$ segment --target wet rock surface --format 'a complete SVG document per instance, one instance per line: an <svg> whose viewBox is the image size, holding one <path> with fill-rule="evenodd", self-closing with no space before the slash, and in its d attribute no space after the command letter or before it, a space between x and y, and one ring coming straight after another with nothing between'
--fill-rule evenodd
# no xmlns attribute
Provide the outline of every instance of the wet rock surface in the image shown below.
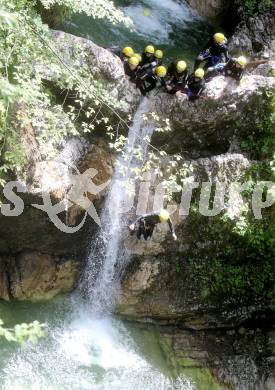
<svg viewBox="0 0 275 390"><path fill-rule="evenodd" d="M272 59L274 56L275 23L275 22L274 10L261 15L253 17L249 17L246 21L242 21L237 27L235 32L229 41L229 48L230 52L234 55L240 55L242 52L253 57L251 58L261 58Z"/></svg>
<svg viewBox="0 0 275 390"><path fill-rule="evenodd" d="M229 7L231 2L233 1L217 0L208 0L204 1L196 0L187 0L188 4L193 8L198 11L199 14L204 17L215 18L225 14Z"/></svg>
<svg viewBox="0 0 275 390"><path fill-rule="evenodd" d="M153 144L159 147L164 147L168 153L180 153L187 158L207 157L227 152L230 148L231 144L236 137L247 136L255 126L255 120L259 122L265 114L266 91L271 91L275 84L275 78L256 75L247 75L243 79L240 85L231 79L220 76L216 77L208 83L205 93L205 98L195 102L187 102L175 97L171 97L161 93L152 98L150 110L159 114L161 118L169 118L170 120L172 131L167 133L155 133L152 140Z"/></svg>

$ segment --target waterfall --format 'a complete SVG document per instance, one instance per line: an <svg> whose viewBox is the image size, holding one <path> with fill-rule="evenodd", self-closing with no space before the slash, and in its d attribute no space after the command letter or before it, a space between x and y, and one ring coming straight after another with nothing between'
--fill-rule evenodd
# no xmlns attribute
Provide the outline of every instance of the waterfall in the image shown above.
<svg viewBox="0 0 275 390"><path fill-rule="evenodd" d="M109 194L105 203L101 218L102 226L96 238L91 244L87 264L81 286L92 305L93 312L100 313L110 312L114 306L120 285L120 276L128 261L129 257L123 249L121 242L122 237L126 230L127 221L123 218L123 214L128 211L127 206L131 198L126 189L126 185L132 177L132 170L139 167L142 163L141 159L136 159L134 152L138 146L140 148L143 158L146 156L147 145L144 141L144 137L152 135L153 130L152 126L144 126L143 119L143 115L146 111L148 106L148 99L144 97L133 119L133 123L129 130L128 137L128 141L125 146L122 155L118 159L115 166L115 171Z"/></svg>

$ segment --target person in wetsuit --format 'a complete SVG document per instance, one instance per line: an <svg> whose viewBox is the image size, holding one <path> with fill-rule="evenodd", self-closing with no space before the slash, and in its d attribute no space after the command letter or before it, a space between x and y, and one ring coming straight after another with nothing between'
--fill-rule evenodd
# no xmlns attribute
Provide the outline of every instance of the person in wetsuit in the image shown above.
<svg viewBox="0 0 275 390"><path fill-rule="evenodd" d="M152 90L157 87L164 87L166 86L165 77L167 73L167 69L163 66L159 66L154 69L150 67L144 71L145 70L138 71L137 81L136 85L140 90L143 96L147 96L145 95Z"/></svg>
<svg viewBox="0 0 275 390"><path fill-rule="evenodd" d="M167 210L162 210L157 213L146 214L141 216L133 223L129 226L130 234L132 235L136 233L137 238L140 240L143 236L146 241L152 237L155 228L157 224L167 222L168 224L174 240L178 240L169 214Z"/></svg>
<svg viewBox="0 0 275 390"><path fill-rule="evenodd" d="M122 50L121 48L117 46L114 46L107 49L111 51L111 52L120 58L123 63L128 62L129 58L131 58L134 54L134 50L130 47L129 46L125 47Z"/></svg>
<svg viewBox="0 0 275 390"><path fill-rule="evenodd" d="M225 65L223 71L226 77L231 77L237 81L241 81L242 78L244 74L246 65L247 65L247 59L243 56L241 56L237 58L231 58Z"/></svg>
<svg viewBox="0 0 275 390"><path fill-rule="evenodd" d="M205 81L204 77L205 73L203 69L199 68L189 77L187 87L187 95L189 99L189 101L194 101L200 98L205 88Z"/></svg>
<svg viewBox="0 0 275 390"><path fill-rule="evenodd" d="M244 74L246 65L247 65L247 59L243 56L241 56L237 58L232 58L226 63L224 63L218 64L214 67L209 68L207 74L207 80L208 80L215 76L222 74L226 76L226 77L230 77L239 82L240 82Z"/></svg>
<svg viewBox="0 0 275 390"><path fill-rule="evenodd" d="M154 46L150 45L147 45L145 48L143 53L142 54L142 59L140 63L140 66L143 67L145 65L150 64L155 61L155 50Z"/></svg>
<svg viewBox="0 0 275 390"><path fill-rule="evenodd" d="M142 59L140 62L140 73L145 72L149 69L154 69L157 67L162 65L163 53L163 51L161 50L155 50L154 55L154 57L152 61L145 63L144 63Z"/></svg>
<svg viewBox="0 0 275 390"><path fill-rule="evenodd" d="M213 37L209 44L207 49L200 53L195 62L194 71L199 68L202 62L205 62L204 69L205 70L218 64L219 63L225 63L229 61L229 56L226 37L221 33L216 33Z"/></svg>
<svg viewBox="0 0 275 390"><path fill-rule="evenodd" d="M177 62L173 63L169 66L167 71L168 79L166 87L166 91L170 94L174 94L183 93L185 89L187 82L189 76L186 62L181 60Z"/></svg>
<svg viewBox="0 0 275 390"><path fill-rule="evenodd" d="M124 69L125 73L129 78L131 82L136 82L138 69L139 61L137 57L136 56L132 56L128 61L124 63Z"/></svg>

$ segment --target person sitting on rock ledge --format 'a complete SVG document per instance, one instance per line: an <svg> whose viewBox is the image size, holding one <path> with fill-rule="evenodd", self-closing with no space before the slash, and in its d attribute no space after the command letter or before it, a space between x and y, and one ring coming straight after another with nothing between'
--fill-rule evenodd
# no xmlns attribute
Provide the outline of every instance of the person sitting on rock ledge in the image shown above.
<svg viewBox="0 0 275 390"><path fill-rule="evenodd" d="M129 226L130 234L132 235L136 232L137 237L140 241L142 235L146 241L152 237L155 228L157 224L167 222L168 224L174 240L177 240L177 237L175 233L174 227L171 220L169 212L166 210L162 210L157 213L146 214L141 216L133 223Z"/></svg>
<svg viewBox="0 0 275 390"><path fill-rule="evenodd" d="M189 100L190 101L194 101L200 98L205 88L205 81L204 77L205 73L203 69L199 68L189 77L187 87L187 96Z"/></svg>
<svg viewBox="0 0 275 390"><path fill-rule="evenodd" d="M152 90L157 87L161 88L166 86L165 77L167 73L167 69L163 66L159 66L154 69L150 68L149 68L144 71L138 72L138 76L136 85L140 90L143 96L147 96L145 95Z"/></svg>
<svg viewBox="0 0 275 390"><path fill-rule="evenodd" d="M141 64L143 63L141 59L140 63L141 61L140 68L140 72L146 71L148 69L154 69L157 67L162 65L163 53L163 51L161 50L155 50L154 57L153 61L147 63L143 65Z"/></svg>
<svg viewBox="0 0 275 390"><path fill-rule="evenodd" d="M181 60L173 63L169 66L167 72L169 80L167 81L166 90L169 94L175 94L177 95L184 92L187 83L188 77L188 72L187 65L185 61Z"/></svg>
<svg viewBox="0 0 275 390"><path fill-rule="evenodd" d="M150 45L147 45L144 50L144 51L142 55L142 59L140 63L140 66L143 67L145 65L150 64L155 61L155 50L154 46Z"/></svg>
<svg viewBox="0 0 275 390"><path fill-rule="evenodd" d="M204 70L206 70L210 67L212 67L220 63L225 63L229 60L229 56L226 37L221 33L216 33L211 40L207 49L200 53L195 62L194 71L199 68L202 62L206 62L204 66Z"/></svg>
<svg viewBox="0 0 275 390"><path fill-rule="evenodd" d="M129 46L125 47L121 50L121 48L117 46L113 46L108 49L109 50L114 54L120 58L123 63L128 62L129 58L131 58L134 54L134 50L130 47Z"/></svg>
<svg viewBox="0 0 275 390"><path fill-rule="evenodd" d="M124 65L125 74L128 76L131 82L136 82L138 69L139 61L137 57L136 56L132 56Z"/></svg>
<svg viewBox="0 0 275 390"><path fill-rule="evenodd" d="M224 74L225 76L230 77L234 79L239 82L240 82L244 74L245 68L247 64L247 59L243 56L241 56L237 58L232 58L226 63L224 63L218 64L214 67L209 68L207 74L206 78L208 80L213 77L220 74Z"/></svg>

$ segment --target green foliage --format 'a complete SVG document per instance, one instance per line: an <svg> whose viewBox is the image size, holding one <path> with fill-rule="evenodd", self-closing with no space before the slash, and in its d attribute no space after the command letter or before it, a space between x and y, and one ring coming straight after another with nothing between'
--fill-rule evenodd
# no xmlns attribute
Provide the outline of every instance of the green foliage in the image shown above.
<svg viewBox="0 0 275 390"><path fill-rule="evenodd" d="M108 95L100 83L94 79L88 66L83 66L83 60L87 55L83 48L76 48L75 62L72 68L68 67L59 48L54 46L48 26L42 24L41 19L36 10L37 1L19 0L0 0L0 169L0 186L13 175L22 176L26 163L26 159L21 146L24 130L28 128L32 128L43 159L50 159L57 153L61 141L70 135L78 135L90 132L94 129L94 124L107 123L106 116L102 114L102 105L107 108L108 113L113 115L116 108L120 107L120 103ZM44 0L43 5L50 8L55 5L70 7L71 11L84 12L96 18L106 18L115 23L121 22L129 25L130 21L108 1L48 1ZM52 83L56 83L58 88L74 92L75 99L71 107L66 107L62 104L56 103L43 82L45 72L50 75ZM24 110L18 110L18 103Z"/></svg>
<svg viewBox="0 0 275 390"><path fill-rule="evenodd" d="M266 92L265 107L264 106L265 113L264 117L259 120L261 121L256 121L256 125L250 135L241 141L241 145L242 149L250 154L251 159L261 160L266 159L272 159L274 150L274 139L275 117L275 95L274 90L271 92Z"/></svg>
<svg viewBox="0 0 275 390"><path fill-rule="evenodd" d="M47 9L51 9L51 7L56 6L66 8L72 12L77 13L84 13L95 18L102 19L106 19L113 23L124 23L126 26L131 27L132 23L131 19L127 17L119 10L115 7L113 1L103 0L40 0L41 4Z"/></svg>
<svg viewBox="0 0 275 390"><path fill-rule="evenodd" d="M257 14L262 13L269 10L272 6L272 0L236 0L236 4L242 14L246 17L257 15Z"/></svg>
<svg viewBox="0 0 275 390"><path fill-rule="evenodd" d="M236 302L249 305L254 303L269 304L273 298L275 277L274 272L275 244L274 233L274 224L272 224L272 212L267 213L262 220L255 220L252 215L248 214L236 220L230 220L225 216L219 216L211 218L202 217L196 212L192 211L186 230L197 229L192 234L196 237L194 241L202 241L202 250L193 247L189 257L197 281L201 287L202 295L205 299L222 299L226 302Z"/></svg>
<svg viewBox="0 0 275 390"><path fill-rule="evenodd" d="M27 342L32 342L30 343L36 344L40 338L42 338L46 336L45 330L46 324L40 324L37 320L29 324L24 324L26 323L16 325L12 328L7 328L3 327L4 323L0 318L0 338L3 337L10 342L16 342L21 345Z"/></svg>

